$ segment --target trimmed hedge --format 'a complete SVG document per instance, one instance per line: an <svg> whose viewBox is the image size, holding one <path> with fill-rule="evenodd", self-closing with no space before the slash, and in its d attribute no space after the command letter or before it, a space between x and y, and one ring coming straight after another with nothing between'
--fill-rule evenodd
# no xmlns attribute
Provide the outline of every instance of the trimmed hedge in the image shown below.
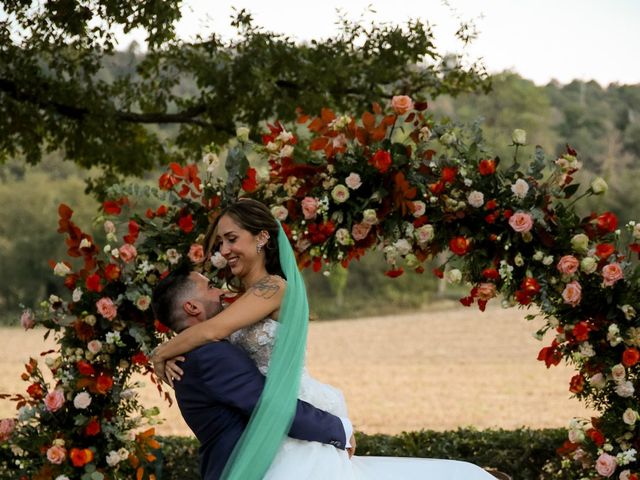
<svg viewBox="0 0 640 480"><path fill-rule="evenodd" d="M380 434L374 435L356 434L357 444L357 454L361 456L387 456L400 457L405 456L463 460L485 467L492 467L511 475L514 480L536 480L541 478L544 465L549 462L559 463L556 450L567 437L567 429L556 429L480 430L466 428L453 431L438 432L432 431L406 432L396 436ZM199 444L192 437L159 437L163 447L162 457L164 461L160 480L199 480L197 452Z"/></svg>

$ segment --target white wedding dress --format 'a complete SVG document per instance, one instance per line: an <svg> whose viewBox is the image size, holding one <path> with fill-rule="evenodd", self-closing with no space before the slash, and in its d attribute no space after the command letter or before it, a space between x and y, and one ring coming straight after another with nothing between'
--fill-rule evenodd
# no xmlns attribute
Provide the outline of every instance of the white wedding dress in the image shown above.
<svg viewBox="0 0 640 480"><path fill-rule="evenodd" d="M492 476L477 466L470 463L450 460L390 457L360 457L356 455L350 460L345 450L339 450L332 446L319 443L286 438L274 460L265 478L269 480L496 480ZM229 338L230 342L242 347L255 362L261 372L266 375L275 340L278 322L268 318L253 325L235 332ZM301 378L299 398L321 409L342 417L348 417L346 403L340 390L311 378L305 368Z"/></svg>

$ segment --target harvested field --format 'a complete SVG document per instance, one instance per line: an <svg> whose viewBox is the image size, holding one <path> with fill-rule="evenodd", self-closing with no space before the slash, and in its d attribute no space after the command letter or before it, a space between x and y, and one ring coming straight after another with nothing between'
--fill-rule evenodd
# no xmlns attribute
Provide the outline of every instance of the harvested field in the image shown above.
<svg viewBox="0 0 640 480"><path fill-rule="evenodd" d="M538 324L523 320L524 312L517 310L490 309L483 314L474 309L456 308L385 317L311 323L307 363L312 375L343 390L349 404L350 416L357 429L367 433L391 433L423 429L448 430L466 426L513 429L524 426L536 428L566 426L571 416L588 416L589 412L576 400L569 398L568 383L574 371L562 365L548 370L536 358L539 349L550 342L539 343L532 335ZM19 379L27 358L49 348L42 340L43 330L25 332L16 328L0 328L4 345L0 362L0 392L22 392L26 385ZM170 407L160 400L153 386L148 382L141 395L147 405L159 405L166 421L157 428L159 434L190 434L175 405ZM13 403L2 400L0 404L0 418L14 415Z"/></svg>

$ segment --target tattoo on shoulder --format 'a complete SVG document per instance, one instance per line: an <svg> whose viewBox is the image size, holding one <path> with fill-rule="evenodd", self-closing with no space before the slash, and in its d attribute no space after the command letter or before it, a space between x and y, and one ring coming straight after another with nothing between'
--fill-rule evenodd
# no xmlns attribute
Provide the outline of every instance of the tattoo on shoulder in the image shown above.
<svg viewBox="0 0 640 480"><path fill-rule="evenodd" d="M278 281L270 275L268 275L254 284L250 289L256 296L266 299L270 299L279 291L281 287Z"/></svg>

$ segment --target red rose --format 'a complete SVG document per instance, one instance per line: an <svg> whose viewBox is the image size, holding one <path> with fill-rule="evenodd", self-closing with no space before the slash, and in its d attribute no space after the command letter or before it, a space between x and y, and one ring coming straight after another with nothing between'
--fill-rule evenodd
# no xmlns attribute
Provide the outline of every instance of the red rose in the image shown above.
<svg viewBox="0 0 640 480"><path fill-rule="evenodd" d="M123 238L126 243L131 244L135 243L139 235L140 228L136 221L132 220L130 220L128 226L128 235L125 235Z"/></svg>
<svg viewBox="0 0 640 480"><path fill-rule="evenodd" d="M596 248L595 253L599 258L604 259L608 258L610 256L615 252L615 248L614 245L606 243L602 243L604 244L600 244L596 245Z"/></svg>
<svg viewBox="0 0 640 480"><path fill-rule="evenodd" d="M590 332L590 327L588 323L584 321L580 321L572 328L572 333L576 340L580 341L584 341L588 340L589 330Z"/></svg>
<svg viewBox="0 0 640 480"><path fill-rule="evenodd" d="M193 229L194 226L192 214L188 214L179 218L178 224L181 230L185 233L190 233Z"/></svg>
<svg viewBox="0 0 640 480"><path fill-rule="evenodd" d="M37 383L33 383L27 388L27 392L31 397L35 399L39 399L43 398L44 394L44 392L41 384Z"/></svg>
<svg viewBox="0 0 640 480"><path fill-rule="evenodd" d="M85 435L90 436L94 436L98 434L101 430L100 424L94 416L88 423L85 428Z"/></svg>
<svg viewBox="0 0 640 480"><path fill-rule="evenodd" d="M640 361L640 351L635 348L631 347L626 349L623 353L622 358L622 362L625 367L631 367Z"/></svg>
<svg viewBox="0 0 640 480"><path fill-rule="evenodd" d="M160 205L156 211L155 213L157 217L158 216L162 217L166 215L168 211L167 207L164 205Z"/></svg>
<svg viewBox="0 0 640 480"><path fill-rule="evenodd" d="M605 438L603 434L598 430L594 428L590 428L592 429L589 429L585 432L589 438L593 441L596 446L600 447L604 444L605 440Z"/></svg>
<svg viewBox="0 0 640 480"><path fill-rule="evenodd" d="M101 373L96 380L96 389L98 393L103 394L108 393L111 389L114 383L112 377L103 373Z"/></svg>
<svg viewBox="0 0 640 480"><path fill-rule="evenodd" d="M529 295L534 295L538 293L541 289L540 285L535 278L530 277L526 277L521 284L521 288Z"/></svg>
<svg viewBox="0 0 640 480"><path fill-rule="evenodd" d="M112 281L117 280L120 276L121 271L119 266L115 264L109 264L105 267L105 271L104 275L107 280Z"/></svg>
<svg viewBox="0 0 640 480"><path fill-rule="evenodd" d="M485 209L490 210L497 208L497 202L495 199L491 199L485 203Z"/></svg>
<svg viewBox="0 0 640 480"><path fill-rule="evenodd" d="M391 154L387 151L383 150L379 150L369 159L369 163L377 169L381 173L386 173L390 166L392 162Z"/></svg>
<svg viewBox="0 0 640 480"><path fill-rule="evenodd" d="M103 203L103 209L106 215L117 215L121 213L121 207L119 203L115 201L106 201L104 202Z"/></svg>
<svg viewBox="0 0 640 480"><path fill-rule="evenodd" d="M449 245L451 251L455 254L461 256L465 255L469 250L470 245L470 241L464 237L458 236L450 240Z"/></svg>
<svg viewBox="0 0 640 480"><path fill-rule="evenodd" d="M257 188L257 181L256 177L257 173L256 169L250 167L247 171L245 179L242 182L242 189L249 193L254 192Z"/></svg>
<svg viewBox="0 0 640 480"><path fill-rule="evenodd" d="M386 273L385 271L385 275L391 278L395 278L398 277L404 273L404 271L402 267L400 267L400 268L387 271Z"/></svg>
<svg viewBox="0 0 640 480"><path fill-rule="evenodd" d="M95 370L92 365L88 362L84 360L81 360L76 363L76 367L81 375L88 376L94 375L95 374Z"/></svg>
<svg viewBox="0 0 640 480"><path fill-rule="evenodd" d="M484 176L494 174L495 172L496 167L495 160L491 159L484 159L479 162L479 170L480 174Z"/></svg>
<svg viewBox="0 0 640 480"><path fill-rule="evenodd" d="M482 271L482 275L484 278L494 280L499 278L499 272L494 268L486 268Z"/></svg>
<svg viewBox="0 0 640 480"><path fill-rule="evenodd" d="M100 292L103 288L100 281L101 280L99 274L95 273L93 274L88 276L85 281L85 285L87 289L88 290L92 292Z"/></svg>
<svg viewBox="0 0 640 480"><path fill-rule="evenodd" d="M581 374L577 374L571 378L569 391L572 393L577 394L582 392L584 388L584 378Z"/></svg>
<svg viewBox="0 0 640 480"><path fill-rule="evenodd" d="M444 276L444 272L442 269L438 268L434 268L433 270L433 274L438 278L442 279Z"/></svg>
<svg viewBox="0 0 640 480"><path fill-rule="evenodd" d="M82 467L89 463L93 460L93 453L90 449L84 448L86 449L72 448L71 451L70 456L72 463L75 467Z"/></svg>
<svg viewBox="0 0 640 480"><path fill-rule="evenodd" d="M455 178L457 174L457 168L455 167L444 167L441 172L441 180L446 183L452 183Z"/></svg>
<svg viewBox="0 0 640 480"><path fill-rule="evenodd" d="M605 232L614 232L617 228L618 224L618 220L615 214L611 212L606 212L597 217L597 224L599 229Z"/></svg>
<svg viewBox="0 0 640 480"><path fill-rule="evenodd" d="M137 364L143 365L147 363L148 360L146 355L141 351L131 357L132 363Z"/></svg>

